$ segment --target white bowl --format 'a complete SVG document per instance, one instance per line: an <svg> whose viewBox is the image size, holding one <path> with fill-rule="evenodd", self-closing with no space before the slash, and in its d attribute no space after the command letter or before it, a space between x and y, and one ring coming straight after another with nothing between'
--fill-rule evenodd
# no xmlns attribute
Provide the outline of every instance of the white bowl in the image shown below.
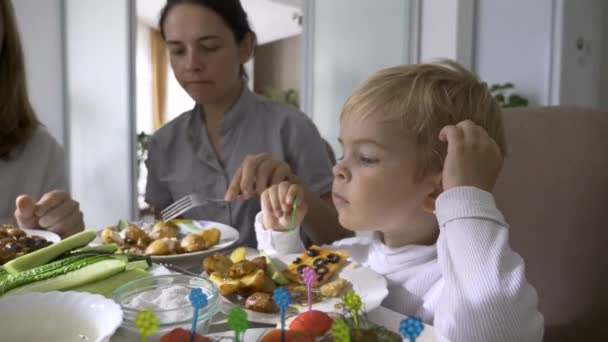
<svg viewBox="0 0 608 342"><path fill-rule="evenodd" d="M123 321L123 313L119 305L113 301L102 296L79 292L55 292L31 293L0 298L0 329L2 341L14 341L79 342L84 341L95 342L108 341Z"/></svg>

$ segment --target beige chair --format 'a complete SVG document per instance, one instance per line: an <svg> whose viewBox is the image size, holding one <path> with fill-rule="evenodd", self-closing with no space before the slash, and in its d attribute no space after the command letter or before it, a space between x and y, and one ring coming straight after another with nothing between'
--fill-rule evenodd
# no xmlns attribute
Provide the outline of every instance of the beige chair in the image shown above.
<svg viewBox="0 0 608 342"><path fill-rule="evenodd" d="M504 116L509 152L495 190L498 205L511 225L511 245L526 261L528 279L538 291L540 308L545 318L546 328L545 341L608 341L608 113L577 108L552 107L505 110Z"/></svg>

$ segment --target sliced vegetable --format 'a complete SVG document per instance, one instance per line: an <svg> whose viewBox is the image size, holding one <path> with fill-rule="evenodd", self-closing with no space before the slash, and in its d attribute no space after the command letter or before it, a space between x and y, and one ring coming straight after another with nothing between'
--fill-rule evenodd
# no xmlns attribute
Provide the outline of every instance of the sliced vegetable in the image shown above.
<svg viewBox="0 0 608 342"><path fill-rule="evenodd" d="M104 260L98 260L93 263L78 267L74 270L56 275L46 279L29 283L13 289L5 293L6 296L32 292L44 292L65 290L107 278L124 271L127 263L119 259L107 258ZM93 258L103 258L102 256L98 256Z"/></svg>
<svg viewBox="0 0 608 342"><path fill-rule="evenodd" d="M2 267L0 267L0 282L4 281L9 275L9 273Z"/></svg>
<svg viewBox="0 0 608 342"><path fill-rule="evenodd" d="M278 270L272 260L267 254L262 251L260 251L260 255L266 258L266 265L267 269L270 274L273 281L279 285L287 285L288 281L283 274L283 273Z"/></svg>
<svg viewBox="0 0 608 342"><path fill-rule="evenodd" d="M138 269L147 270L150 266L146 260L140 260L136 261L133 261L128 263L126 267L127 271L128 270Z"/></svg>
<svg viewBox="0 0 608 342"><path fill-rule="evenodd" d="M111 244L106 244L95 246L85 247L77 249L72 251L71 254L82 253L96 252L100 252L115 253L118 249L118 245L115 243L109 243Z"/></svg>
<svg viewBox="0 0 608 342"><path fill-rule="evenodd" d="M85 246L95 239L96 235L95 231L91 230L86 230L46 247L25 255L19 257L5 264L4 267L9 273L14 275L40 265L43 265L61 255L76 248L79 248Z"/></svg>
<svg viewBox="0 0 608 342"><path fill-rule="evenodd" d="M131 281L149 276L149 274L146 270L139 268L129 270L116 274L105 279L89 283L71 289L69 290L76 291L85 292L102 295L108 298L110 298L115 290L119 287Z"/></svg>
<svg viewBox="0 0 608 342"><path fill-rule="evenodd" d="M113 259L122 262L126 267L126 257L115 259L111 256L104 255L102 256L77 256L64 259L45 265L40 266L18 274L9 276L6 280L0 283L0 295L1 295L15 288L31 283L48 279L74 271L101 261Z"/></svg>

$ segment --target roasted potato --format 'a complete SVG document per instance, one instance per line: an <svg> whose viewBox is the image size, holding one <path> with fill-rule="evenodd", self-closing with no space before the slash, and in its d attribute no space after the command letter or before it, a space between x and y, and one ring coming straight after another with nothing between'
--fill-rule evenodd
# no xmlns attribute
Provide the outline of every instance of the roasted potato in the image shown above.
<svg viewBox="0 0 608 342"><path fill-rule="evenodd" d="M198 233L206 242L207 248L209 248L215 245L219 242L221 234L220 230L216 228L210 228Z"/></svg>
<svg viewBox="0 0 608 342"><path fill-rule="evenodd" d="M264 288L265 280L265 274L263 270L259 269L253 273L248 274L239 279L239 286L237 290L238 294L243 297L247 297L255 292L260 292Z"/></svg>
<svg viewBox="0 0 608 342"><path fill-rule="evenodd" d="M231 252L230 258L234 264L235 263L236 263L247 259L246 258L247 251L245 247L239 247L235 249Z"/></svg>
<svg viewBox="0 0 608 342"><path fill-rule="evenodd" d="M145 249L145 255L169 255L174 253L175 251L176 240L171 239L167 238L155 240Z"/></svg>
<svg viewBox="0 0 608 342"><path fill-rule="evenodd" d="M102 230L101 236L102 240L105 244L115 243L119 244L123 244L123 240L119 234L115 230L110 227L107 227Z"/></svg>
<svg viewBox="0 0 608 342"><path fill-rule="evenodd" d="M236 293L239 287L240 280L234 279L229 278L227 274L223 274L219 272L214 272L210 274L209 279L215 283L218 287L221 295L225 296L230 295Z"/></svg>
<svg viewBox="0 0 608 342"><path fill-rule="evenodd" d="M257 265L262 269L266 270L267 264L266 262L266 258L262 256L260 256L255 258L254 258L250 261L253 263Z"/></svg>
<svg viewBox="0 0 608 342"><path fill-rule="evenodd" d="M127 228L126 228L124 232L120 232L123 234L124 240L126 243L133 244L137 244L137 242L141 239L149 239L149 238L146 233L142 229L137 226L133 224L129 224Z"/></svg>
<svg viewBox="0 0 608 342"><path fill-rule="evenodd" d="M216 253L206 257L203 261L203 268L205 272L209 275L214 272L224 273L228 273L229 270L233 263L229 258L222 254Z"/></svg>
<svg viewBox="0 0 608 342"><path fill-rule="evenodd" d="M167 237L170 238L175 238L178 236L179 228L174 222L170 221L157 221L154 225L150 234L151 238L158 239Z"/></svg>
<svg viewBox="0 0 608 342"><path fill-rule="evenodd" d="M257 292L252 294L246 299L245 306L246 309L258 312L267 313L275 313L279 312L279 308L274 301L271 294L262 292Z"/></svg>
<svg viewBox="0 0 608 342"><path fill-rule="evenodd" d="M239 262L232 265L229 270L229 276L236 279L241 278L246 275L250 274L258 270L265 270L257 264L247 260L244 260Z"/></svg>
<svg viewBox="0 0 608 342"><path fill-rule="evenodd" d="M195 252L207 249L207 243L205 239L201 236L197 234L188 234L181 240L180 247L187 252Z"/></svg>
<svg viewBox="0 0 608 342"><path fill-rule="evenodd" d="M276 285L274 281L266 274L264 276L264 283L262 287L261 292L269 293L272 294L276 288Z"/></svg>

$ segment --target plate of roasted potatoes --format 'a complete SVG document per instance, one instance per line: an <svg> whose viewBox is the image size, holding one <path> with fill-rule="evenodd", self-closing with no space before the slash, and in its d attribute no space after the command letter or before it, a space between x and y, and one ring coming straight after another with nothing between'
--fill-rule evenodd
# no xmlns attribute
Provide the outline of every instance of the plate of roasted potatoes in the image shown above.
<svg viewBox="0 0 608 342"><path fill-rule="evenodd" d="M116 253L123 253L145 255L150 255L153 263L168 263L190 269L200 268L201 262L204 256L214 253L229 247L239 239L239 232L234 228L218 222L209 221L189 220L176 219L169 221L137 222L128 222L120 219L117 225L103 228L99 233L96 242L114 249Z"/></svg>

